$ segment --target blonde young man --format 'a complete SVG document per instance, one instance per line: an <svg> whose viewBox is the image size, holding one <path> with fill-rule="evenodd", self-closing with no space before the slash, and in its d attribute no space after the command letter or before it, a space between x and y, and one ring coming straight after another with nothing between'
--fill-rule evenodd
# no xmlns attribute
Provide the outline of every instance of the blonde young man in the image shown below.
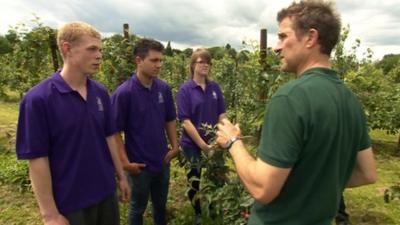
<svg viewBox="0 0 400 225"><path fill-rule="evenodd" d="M110 100L107 91L103 85L88 78L99 69L101 58L101 38L99 32L91 25L81 22L73 22L66 24L59 29L57 38L59 49L64 60L63 70L56 72L50 77L30 89L21 102L18 124L16 149L18 158L29 160L30 178L43 220L45 225L102 225L119 224L119 216L115 174L117 174L119 187L122 200L128 201L130 194L130 189L123 171L118 155L115 141L111 136L117 131L111 120Z"/></svg>
<svg viewBox="0 0 400 225"><path fill-rule="evenodd" d="M281 59L281 70L296 73L299 78L281 87L271 99L265 116L261 142L256 159L250 156L240 138L241 134L239 127L232 124L226 119L219 126L218 143L228 149L234 161L239 177L256 201L252 209L249 225L261 224L272 225L330 225L337 211L341 195L345 187L354 187L375 182L377 175L365 116L361 105L354 94L344 84L335 71L331 69L330 56L331 51L338 41L340 32L340 20L330 4L322 1L299 1L278 12L279 31L278 29L279 42L275 49Z"/></svg>

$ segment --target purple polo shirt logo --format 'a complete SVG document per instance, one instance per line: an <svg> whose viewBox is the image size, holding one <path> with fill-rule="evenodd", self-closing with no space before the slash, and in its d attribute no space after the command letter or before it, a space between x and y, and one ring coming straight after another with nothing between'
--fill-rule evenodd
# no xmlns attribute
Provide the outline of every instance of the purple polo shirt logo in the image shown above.
<svg viewBox="0 0 400 225"><path fill-rule="evenodd" d="M217 95L215 91L213 91L212 94L213 97L216 101L218 99Z"/></svg>
<svg viewBox="0 0 400 225"><path fill-rule="evenodd" d="M104 111L103 103L102 102L100 97L96 97L97 101L98 109L98 111Z"/></svg>
<svg viewBox="0 0 400 225"><path fill-rule="evenodd" d="M164 103L164 99L162 94L160 91L158 94L158 100L159 104L160 104Z"/></svg>

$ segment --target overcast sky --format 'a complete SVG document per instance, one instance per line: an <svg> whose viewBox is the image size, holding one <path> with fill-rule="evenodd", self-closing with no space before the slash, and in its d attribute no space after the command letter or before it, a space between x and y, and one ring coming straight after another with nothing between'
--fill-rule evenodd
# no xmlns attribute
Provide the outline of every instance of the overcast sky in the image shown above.
<svg viewBox="0 0 400 225"><path fill-rule="evenodd" d="M33 17L33 13L40 17L43 24L55 28L66 22L79 20L87 22L95 26L105 35L113 33L122 33L122 23L129 23L131 32L141 36L151 37L164 42L171 41L173 48L225 46L228 42L235 48L240 49L243 40L259 40L259 33L261 28L268 28L268 46L274 46L277 40L276 35L277 28L276 15L280 9L289 5L293 1L289 0L201 0L194 1L182 0L107 0L100 1L88 0L60 0L56 1L40 0L18 0L2 1L0 11L0 34L5 34L10 27L20 22L28 23ZM359 55L367 48L373 49L375 59L380 59L383 55L391 53L400 54L400 0L337 0L336 4L344 25L349 24L351 29L348 47L353 43L355 38L360 38L362 46Z"/></svg>

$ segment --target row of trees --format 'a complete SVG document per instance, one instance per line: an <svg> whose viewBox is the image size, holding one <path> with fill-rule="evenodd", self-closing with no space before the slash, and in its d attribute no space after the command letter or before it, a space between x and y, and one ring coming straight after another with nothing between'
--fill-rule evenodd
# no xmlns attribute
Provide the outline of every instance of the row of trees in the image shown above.
<svg viewBox="0 0 400 225"><path fill-rule="evenodd" d="M242 122L242 127L248 132L255 134L261 124L266 102L280 85L293 77L287 74L280 73L277 69L279 63L271 49L267 49L266 66L260 63L260 51L256 42L243 43L243 49L238 52L228 44L224 47L214 47L208 48L214 57L213 66L213 75L215 80L219 81L225 94L227 107L232 118ZM382 129L392 134L398 133L400 126L400 90L400 55L386 55L381 61L372 62L372 51L367 51L363 59L357 59L356 52L361 42L357 40L349 51L343 47L350 29L346 26L342 33L341 39L334 52L333 59L334 66L347 84L355 91L364 105L371 128L376 129ZM8 31L4 36L0 36L0 95L5 96L8 91L18 92L21 96L31 87L51 74L54 70L53 60L62 61L60 56L52 57L51 50L55 48L54 38L55 30L42 24L39 19L35 17L36 27L29 29L21 23ZM111 92L122 82L127 79L135 68L132 58L132 48L134 43L139 37L135 35L123 35L116 34L103 39L103 62L100 72L94 76L106 85ZM189 48L184 50L172 49L169 42L164 52L166 56L160 77L168 81L175 91L187 78L189 59L193 50Z"/></svg>

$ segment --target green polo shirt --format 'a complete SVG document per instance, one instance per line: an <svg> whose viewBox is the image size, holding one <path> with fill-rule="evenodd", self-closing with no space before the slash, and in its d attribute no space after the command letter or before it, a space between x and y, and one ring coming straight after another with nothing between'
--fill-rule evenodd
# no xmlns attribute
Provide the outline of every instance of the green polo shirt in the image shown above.
<svg viewBox="0 0 400 225"><path fill-rule="evenodd" d="M258 157L269 165L281 168L292 168L291 172L278 197L268 204L257 202L253 205L249 225L263 224L270 225L330 225L336 213L341 194L352 172L355 163L357 152L370 147L370 139L368 133L366 119L361 105L354 93L340 80L335 71L325 68L314 68L306 71L297 79L288 83L279 89L268 104L263 126L261 143L258 150Z"/></svg>

